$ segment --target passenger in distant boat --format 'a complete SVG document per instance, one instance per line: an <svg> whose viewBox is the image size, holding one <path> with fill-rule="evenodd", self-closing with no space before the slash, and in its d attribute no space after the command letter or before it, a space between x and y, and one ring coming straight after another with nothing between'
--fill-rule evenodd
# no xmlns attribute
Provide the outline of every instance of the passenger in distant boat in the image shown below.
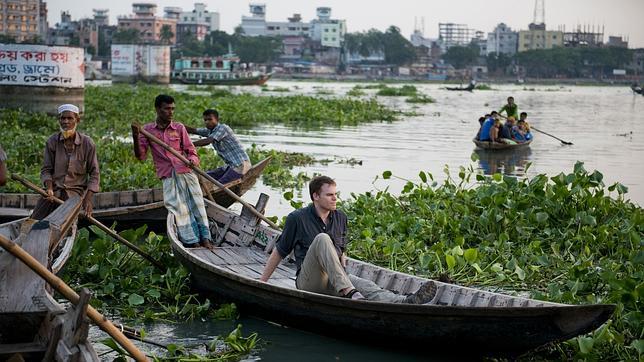
<svg viewBox="0 0 644 362"><path fill-rule="evenodd" d="M0 146L0 186L4 186L6 183L7 170L6 165L7 156L1 145Z"/></svg>
<svg viewBox="0 0 644 362"><path fill-rule="evenodd" d="M188 133L200 135L207 138L194 142L194 146L203 146L211 144L217 153L224 161L226 165L206 172L212 177L223 184L239 179L248 172L251 167L250 159L232 130L228 125L219 122L219 112L213 109L208 109L203 112L204 128L194 128L186 126Z"/></svg>
<svg viewBox="0 0 644 362"><path fill-rule="evenodd" d="M512 140L513 138L512 133L512 129L516 124L515 117L511 116L509 116L506 121L502 126L500 130L500 138L507 140Z"/></svg>
<svg viewBox="0 0 644 362"><path fill-rule="evenodd" d="M491 137L493 128L495 128L495 124L497 121L498 116L498 112L492 111L481 127L480 134L480 141L486 141L491 142L495 139Z"/></svg>
<svg viewBox="0 0 644 362"><path fill-rule="evenodd" d="M327 176L317 176L309 182L309 192L313 203L288 215L284 229L271 254L260 278L262 282L267 282L282 259L294 251L297 268L296 279L296 288L317 293L354 299L364 299L384 302L421 304L430 302L436 294L436 285L431 281L424 284L412 295L399 295L380 287L371 281L346 273L347 260L345 250L347 243L347 217L342 211L336 210L337 194L335 181Z"/></svg>
<svg viewBox="0 0 644 362"><path fill-rule="evenodd" d="M142 135L137 127L133 125L132 129L134 153L139 160L146 160L148 149L151 149L152 156L157 176L162 180L163 186L164 206L175 216L179 237L185 247L194 247L201 246L209 249L213 248L207 215L205 209L202 192L197 175L192 172L190 168L159 145L148 140L146 136ZM155 122L144 124L143 129L149 132L186 157L193 165L200 165L196 150L189 137L184 125L173 120L175 105L173 97L166 95L158 95L155 100L155 108L157 116Z"/></svg>
<svg viewBox="0 0 644 362"><path fill-rule="evenodd" d="M524 127L525 127L527 132L530 132L530 126L528 121L527 120L527 116L528 116L527 112L521 112L519 120L522 122L524 122Z"/></svg>
<svg viewBox="0 0 644 362"><path fill-rule="evenodd" d="M514 102L514 98L512 97L508 97L507 100L507 104L502 107L498 112L500 114L504 112L506 113L506 117L510 117L511 116L515 118L515 120L519 118L518 109L518 105Z"/></svg>
<svg viewBox="0 0 644 362"><path fill-rule="evenodd" d="M31 217L39 220L44 219L59 206L51 198L56 197L66 201L70 196L75 195L82 197L82 206L86 213L91 216L93 194L99 191L100 175L96 152L96 146L90 137L77 131L77 127L80 122L79 108L71 104L64 104L58 107L58 120L60 131L52 135L46 142L44 152L44 159L40 175L41 180L49 196L41 198L34 207Z"/></svg>
<svg viewBox="0 0 644 362"><path fill-rule="evenodd" d="M527 130L526 126L526 122L522 120L519 120L516 126L514 126L512 132L514 140L519 143L523 143L531 139L532 135Z"/></svg>
<svg viewBox="0 0 644 362"><path fill-rule="evenodd" d="M479 118L478 123L479 121L479 129L476 135L476 140L480 140L481 131L484 123L486 119L491 115L487 114L484 116Z"/></svg>

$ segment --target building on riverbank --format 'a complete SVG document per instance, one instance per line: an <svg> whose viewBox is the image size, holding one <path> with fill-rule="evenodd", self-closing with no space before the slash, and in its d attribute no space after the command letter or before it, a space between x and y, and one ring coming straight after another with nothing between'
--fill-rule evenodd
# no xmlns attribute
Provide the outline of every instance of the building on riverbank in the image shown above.
<svg viewBox="0 0 644 362"><path fill-rule="evenodd" d="M30 41L35 42L44 40L47 33L47 8L46 4L40 0L0 0L0 34L15 39L16 42L21 42Z"/></svg>
<svg viewBox="0 0 644 362"><path fill-rule="evenodd" d="M133 3L133 15L118 16L118 30L121 31L132 29L137 31L142 42L150 44L159 44L166 40L170 44L175 44L176 40L176 31L177 19L165 17L165 18L156 16L157 9L157 5L153 3ZM172 36L165 39L164 29L168 29Z"/></svg>

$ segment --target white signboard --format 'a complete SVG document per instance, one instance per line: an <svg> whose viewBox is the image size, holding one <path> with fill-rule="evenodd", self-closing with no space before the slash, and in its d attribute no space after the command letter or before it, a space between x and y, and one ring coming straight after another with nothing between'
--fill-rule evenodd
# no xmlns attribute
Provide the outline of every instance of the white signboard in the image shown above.
<svg viewBox="0 0 644 362"><path fill-rule="evenodd" d="M613 69L613 75L626 75L626 70L624 69Z"/></svg>
<svg viewBox="0 0 644 362"><path fill-rule="evenodd" d="M0 85L29 86L75 88L84 88L84 50L81 48L58 46L32 45L21 44L0 44Z"/></svg>
<svg viewBox="0 0 644 362"><path fill-rule="evenodd" d="M169 76L170 72L170 46L142 45L135 45L115 44L111 46L112 58L112 75L121 76Z"/></svg>

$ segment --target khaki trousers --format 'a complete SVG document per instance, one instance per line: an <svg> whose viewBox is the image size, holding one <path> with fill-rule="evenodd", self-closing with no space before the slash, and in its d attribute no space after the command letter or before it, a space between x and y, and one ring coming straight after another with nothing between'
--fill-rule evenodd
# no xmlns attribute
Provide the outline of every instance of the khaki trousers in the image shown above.
<svg viewBox="0 0 644 362"><path fill-rule="evenodd" d="M395 303L403 303L406 297L381 288L373 282L353 275L347 274L341 264L336 250L330 237L326 233L321 233L316 236L310 246L301 267L300 272L296 280L296 285L298 289L329 295L340 296L339 291L348 288L350 289L355 288L368 300Z"/></svg>

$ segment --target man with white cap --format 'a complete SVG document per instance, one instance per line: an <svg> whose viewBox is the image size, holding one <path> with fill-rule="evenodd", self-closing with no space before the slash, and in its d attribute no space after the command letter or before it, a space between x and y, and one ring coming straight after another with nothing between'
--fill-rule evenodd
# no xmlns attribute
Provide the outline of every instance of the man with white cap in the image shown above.
<svg viewBox="0 0 644 362"><path fill-rule="evenodd" d="M52 135L46 142L44 153L44 160L40 176L50 198L54 196L64 200L73 195L84 196L82 203L84 211L90 216L92 212L92 198L94 193L98 192L100 176L95 144L90 137L81 133L76 130L80 121L79 108L71 104L64 104L58 107L58 118L60 131ZM35 219L43 219L59 206L48 198L41 198L35 207L31 217Z"/></svg>

